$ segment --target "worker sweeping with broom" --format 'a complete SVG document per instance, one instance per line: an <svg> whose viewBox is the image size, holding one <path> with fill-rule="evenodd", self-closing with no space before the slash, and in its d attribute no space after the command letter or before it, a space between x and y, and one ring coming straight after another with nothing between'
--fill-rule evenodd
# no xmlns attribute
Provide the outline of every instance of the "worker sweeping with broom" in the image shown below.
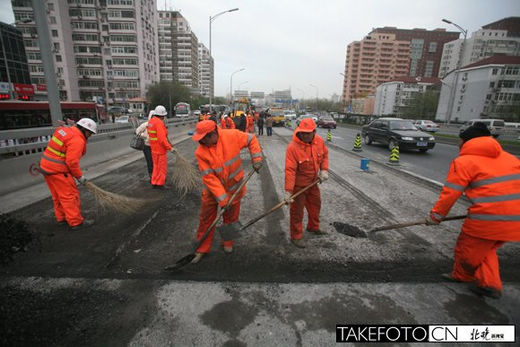
<svg viewBox="0 0 520 347"><path fill-rule="evenodd" d="M86 184L87 181L83 174L79 164L82 157L86 152L86 144L89 137L97 132L97 125L91 118L82 118L73 126L62 126L57 128L53 134L44 152L40 161L40 172L43 174L52 196L54 207L55 216L58 223L66 223L73 229L77 229L83 226L88 226L94 224L93 220L84 219L81 213L79 192L74 178L78 180L81 184Z"/></svg>
<svg viewBox="0 0 520 347"><path fill-rule="evenodd" d="M167 174L167 151L175 152L168 138L168 131L164 123L164 119L168 113L163 105L158 105L155 109L152 117L148 122L147 129L150 147L152 152L153 170L151 180L152 187L155 189L164 189L165 182Z"/></svg>
<svg viewBox="0 0 520 347"><path fill-rule="evenodd" d="M246 133L233 129L224 130L219 128L214 121L205 120L198 123L192 139L200 143L195 152L204 185L197 235L197 240L201 240L205 233L217 216L218 207L226 210L223 216L223 224L229 224L238 220L240 211L240 200L246 193L245 185L230 204L230 198L237 190L244 178L244 172L240 156L240 152L242 148L248 147L254 169L258 172L263 165L263 157L261 148L255 135ZM214 227L196 251L195 256L191 263L198 263L205 254L209 252L214 233ZM230 254L233 250L233 240L223 242L224 251Z"/></svg>
<svg viewBox="0 0 520 347"><path fill-rule="evenodd" d="M316 235L321 235L326 234L320 228L319 221L319 217L321 206L321 201L320 190L316 184L318 181L323 182L328 179L328 150L322 138L316 134L316 125L312 119L303 119L294 132L291 143L287 146L285 165L285 201L290 204L290 227L291 241L297 248L305 248L306 246L303 240L302 224L305 207L308 213L308 218L307 231ZM292 195L305 188L310 185L314 185L304 193L293 199Z"/></svg>

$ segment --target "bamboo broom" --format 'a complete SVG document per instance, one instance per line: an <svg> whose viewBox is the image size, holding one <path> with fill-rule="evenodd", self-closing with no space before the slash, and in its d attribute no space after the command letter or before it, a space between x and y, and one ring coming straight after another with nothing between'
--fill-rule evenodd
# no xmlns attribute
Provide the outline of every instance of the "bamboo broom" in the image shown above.
<svg viewBox="0 0 520 347"><path fill-rule="evenodd" d="M174 169L170 175L170 180L176 188L182 197L183 197L189 192L193 190L198 187L200 183L200 179L198 171L194 167L184 156L177 151L174 151L176 159Z"/></svg>
<svg viewBox="0 0 520 347"><path fill-rule="evenodd" d="M107 191L99 187L93 183L89 181L87 181L84 186L88 190L93 194L96 201L102 208L107 209L112 209L127 215L134 213L146 204L151 201L148 200L133 198L110 192Z"/></svg>

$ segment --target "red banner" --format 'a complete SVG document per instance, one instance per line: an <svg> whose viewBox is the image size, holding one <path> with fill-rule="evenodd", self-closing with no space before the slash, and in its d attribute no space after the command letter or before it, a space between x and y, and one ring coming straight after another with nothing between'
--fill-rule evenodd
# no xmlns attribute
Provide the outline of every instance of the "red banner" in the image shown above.
<svg viewBox="0 0 520 347"><path fill-rule="evenodd" d="M14 88L17 94L22 95L34 95L34 88L32 85L28 84L20 84L14 83Z"/></svg>

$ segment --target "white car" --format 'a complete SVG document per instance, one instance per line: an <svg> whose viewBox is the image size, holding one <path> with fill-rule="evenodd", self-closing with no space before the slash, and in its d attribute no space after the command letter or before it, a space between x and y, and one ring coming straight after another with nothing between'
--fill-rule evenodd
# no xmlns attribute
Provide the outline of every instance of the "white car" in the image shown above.
<svg viewBox="0 0 520 347"><path fill-rule="evenodd" d="M115 121L115 123L129 123L129 116L122 116L118 117Z"/></svg>
<svg viewBox="0 0 520 347"><path fill-rule="evenodd" d="M439 125L430 120L416 120L414 123L415 126L419 129L423 131L432 132L436 132L440 129Z"/></svg>

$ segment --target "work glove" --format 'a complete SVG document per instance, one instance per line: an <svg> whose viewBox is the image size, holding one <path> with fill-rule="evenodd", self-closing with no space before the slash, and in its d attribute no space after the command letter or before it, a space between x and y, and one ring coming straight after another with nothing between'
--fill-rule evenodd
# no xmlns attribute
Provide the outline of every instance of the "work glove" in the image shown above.
<svg viewBox="0 0 520 347"><path fill-rule="evenodd" d="M229 201L229 197L219 202L219 206L220 206L222 210L226 210L229 209L230 206Z"/></svg>
<svg viewBox="0 0 520 347"><path fill-rule="evenodd" d="M87 181L87 179L83 176L81 176L81 177L77 179L80 184L85 185L85 184Z"/></svg>
<svg viewBox="0 0 520 347"><path fill-rule="evenodd" d="M176 148L171 147L173 148L169 151L172 152L173 154L177 154L177 152Z"/></svg>
<svg viewBox="0 0 520 347"><path fill-rule="evenodd" d="M436 220L430 215L428 215L425 220L425 224L428 225L437 225L441 222Z"/></svg>
<svg viewBox="0 0 520 347"><path fill-rule="evenodd" d="M328 180L328 171L324 170L322 170L321 172L320 170L319 177L320 183L322 183L327 180Z"/></svg>
<svg viewBox="0 0 520 347"><path fill-rule="evenodd" d="M263 165L263 161L258 161L254 163L253 164L253 169L258 173L259 171Z"/></svg>
<svg viewBox="0 0 520 347"><path fill-rule="evenodd" d="M293 203L294 201L294 199L292 197L292 193L288 191L285 191L284 200L286 203L287 204Z"/></svg>

